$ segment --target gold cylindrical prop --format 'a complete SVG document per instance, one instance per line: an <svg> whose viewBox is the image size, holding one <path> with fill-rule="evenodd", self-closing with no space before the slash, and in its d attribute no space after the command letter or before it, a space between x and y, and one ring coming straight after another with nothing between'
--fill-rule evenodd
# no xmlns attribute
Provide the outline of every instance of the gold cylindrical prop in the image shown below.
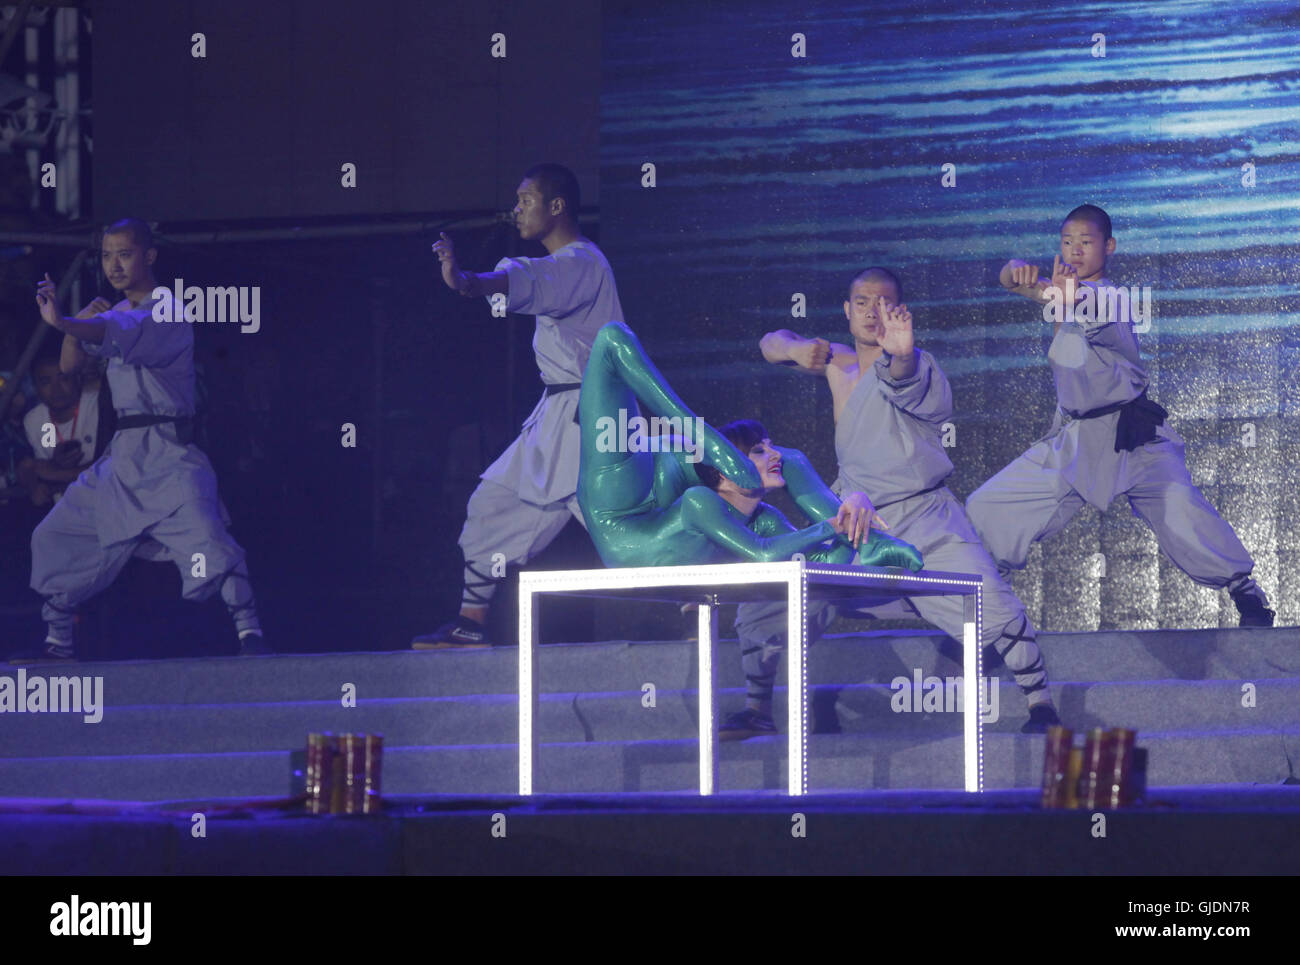
<svg viewBox="0 0 1300 965"><path fill-rule="evenodd" d="M1134 729L1116 728L1111 731L1113 747L1109 786L1108 806L1112 808L1127 806L1133 803L1135 795L1133 765L1136 735Z"/></svg>
<svg viewBox="0 0 1300 965"><path fill-rule="evenodd" d="M338 749L337 737L328 733L314 733L308 735L306 773L307 812L313 814L329 814L333 793L334 762Z"/></svg>
<svg viewBox="0 0 1300 965"><path fill-rule="evenodd" d="M1140 749L1136 748L1136 731L1124 728L1094 728L1089 731L1082 749L1073 746L1073 734L1067 727L1048 727L1044 758L1041 804L1045 808L1082 808L1094 810L1124 807L1133 804L1137 796L1136 760Z"/></svg>
<svg viewBox="0 0 1300 965"><path fill-rule="evenodd" d="M1068 799L1067 780L1074 733L1066 727L1055 725L1048 728L1043 771L1042 794L1042 807L1047 808L1064 808Z"/></svg>
<svg viewBox="0 0 1300 965"><path fill-rule="evenodd" d="M366 735L365 740L364 781L363 813L376 813L383 809L381 789L383 744L383 735Z"/></svg>
<svg viewBox="0 0 1300 965"><path fill-rule="evenodd" d="M306 809L309 814L374 814L382 809L381 787L383 735L314 733L308 735L305 773Z"/></svg>

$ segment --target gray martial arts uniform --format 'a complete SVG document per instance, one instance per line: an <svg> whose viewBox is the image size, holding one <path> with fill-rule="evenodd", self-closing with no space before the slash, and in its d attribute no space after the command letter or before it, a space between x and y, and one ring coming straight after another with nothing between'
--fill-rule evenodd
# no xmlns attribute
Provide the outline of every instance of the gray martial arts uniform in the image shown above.
<svg viewBox="0 0 1300 965"><path fill-rule="evenodd" d="M929 353L916 348L917 369L909 379L895 380L889 374L891 357L884 353L856 384L837 422L835 440L840 474L832 488L838 493L863 491L890 524L889 533L917 547L928 570L980 574L984 581L982 643L995 649L1032 703L1048 699L1046 669L1023 606L996 568L955 497L943 483L954 469L941 442L942 425L952 418L952 394L947 378ZM770 698L777 662L786 642L785 604L741 605L736 622L751 700ZM878 617L920 617L961 641L965 607L957 597L917 597L853 612ZM809 607L809 641L816 639L834 617L834 608L814 601Z"/></svg>
<svg viewBox="0 0 1300 965"><path fill-rule="evenodd" d="M624 321L612 271L602 252L588 240L569 243L546 257L502 259L495 268L508 278L507 310L537 315L533 347L543 383L563 387L558 391L548 389L524 423L519 437L480 477L482 481L468 501L467 517L459 542L466 560L463 605L487 606L502 576L502 568L493 563L524 564L550 544L572 516L585 526L576 498L580 437L576 417L580 384L597 331L610 321Z"/></svg>
<svg viewBox="0 0 1300 965"><path fill-rule="evenodd" d="M1057 390L1058 407L1049 433L973 493L967 500L967 513L1002 572L1024 567L1032 544L1058 533L1087 502L1103 512L1117 495L1127 495L1133 512L1152 528L1160 546L1180 569L1199 584L1265 598L1249 575L1255 564L1231 527L1223 521L1192 482L1185 463L1184 441L1169 425L1154 425L1150 440L1129 451L1116 451L1117 429L1122 428L1123 404L1151 408L1145 397L1148 381L1131 324L1099 310L1086 317L1067 318L1057 331L1047 354ZM1157 405L1153 423L1165 416ZM1100 280L1097 287L1110 287L1110 281Z"/></svg>
<svg viewBox="0 0 1300 965"><path fill-rule="evenodd" d="M102 456L81 474L32 534L32 588L47 598L42 614L49 627L49 640L71 643L76 606L110 585L132 554L173 561L181 573L184 598L201 602L219 590L239 632L260 631L242 548L229 535L213 469L204 452L187 442L186 428L170 423L118 429ZM156 299L133 306L126 299L96 318L106 323L103 343L80 343L88 354L109 358L106 374L119 420L142 416L193 417L195 409L194 335L189 322L156 320L152 314ZM170 318L184 318L175 303Z"/></svg>

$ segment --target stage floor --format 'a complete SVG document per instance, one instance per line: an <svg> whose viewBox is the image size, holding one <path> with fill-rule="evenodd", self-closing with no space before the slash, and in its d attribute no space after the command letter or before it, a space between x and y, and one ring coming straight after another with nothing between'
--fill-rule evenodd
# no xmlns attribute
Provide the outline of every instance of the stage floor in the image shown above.
<svg viewBox="0 0 1300 965"><path fill-rule="evenodd" d="M1152 788L1142 805L1114 812L1042 811L1034 791L886 791L811 795L796 799L777 793L725 793L706 800L693 793L638 795L449 796L389 799L384 814L371 817L309 817L276 800L147 803L0 800L0 867L10 874L122 875L181 874L780 874L1247 875L1300 873L1300 785Z"/></svg>

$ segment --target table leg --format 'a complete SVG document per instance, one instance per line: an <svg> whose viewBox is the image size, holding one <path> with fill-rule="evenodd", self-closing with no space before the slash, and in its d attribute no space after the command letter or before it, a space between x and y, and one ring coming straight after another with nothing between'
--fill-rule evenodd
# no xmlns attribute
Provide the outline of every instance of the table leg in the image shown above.
<svg viewBox="0 0 1300 965"><path fill-rule="evenodd" d="M534 763L538 748L535 724L538 708L538 698L534 662L537 639L536 629L535 594L521 583L519 594L519 682L519 795L529 797L533 792Z"/></svg>
<svg viewBox="0 0 1300 965"><path fill-rule="evenodd" d="M976 587L975 591L963 595L964 611L963 638L963 713L964 789L969 792L982 792L982 734L980 696L981 691L982 651L980 644L981 589Z"/></svg>
<svg viewBox="0 0 1300 965"><path fill-rule="evenodd" d="M804 795L807 791L807 695L805 606L807 575L801 565L799 572L788 580L787 670L788 674L788 794L792 796Z"/></svg>
<svg viewBox="0 0 1300 965"><path fill-rule="evenodd" d="M713 795L717 784L717 755L718 743L716 719L717 705L716 670L717 607L704 602L698 606L698 704L700 755L699 783L701 795Z"/></svg>

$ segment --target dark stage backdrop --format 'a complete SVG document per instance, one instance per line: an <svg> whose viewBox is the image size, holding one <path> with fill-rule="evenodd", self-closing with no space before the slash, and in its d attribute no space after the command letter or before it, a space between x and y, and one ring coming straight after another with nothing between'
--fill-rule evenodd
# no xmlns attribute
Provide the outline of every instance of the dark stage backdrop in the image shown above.
<svg viewBox="0 0 1300 965"><path fill-rule="evenodd" d="M1282 623L1298 623L1300 324L1297 320L1300 170L1300 5L1285 2L975 3L615 2L606 3L601 118L603 243L616 272L627 319L688 403L711 421L760 416L777 441L803 445L829 480L835 473L829 393L821 383L763 364L756 342L779 326L847 341L841 306L850 276L871 263L900 269L921 344L933 352L953 382L956 404L953 489L962 499L1048 430L1055 397L1044 353L1050 332L1035 305L996 289L996 270L1013 255L1050 267L1061 217L1080 202L1100 203L1113 217L1118 247L1108 273L1117 284L1152 286L1156 319L1141 340L1157 399L1186 440L1192 477L1246 543ZM1088 508L1053 542L1037 548L1014 584L1042 629L1235 626L1238 618L1227 595L1196 586L1159 553L1153 536L1120 499L1104 515ZM807 297L808 317L791 318L794 294ZM942 186L943 165L954 165L955 185ZM655 187L643 184L646 163L655 165ZM791 55L802 33L807 56Z"/></svg>
<svg viewBox="0 0 1300 965"><path fill-rule="evenodd" d="M520 173L538 160L555 160L573 167L584 187L584 204L598 201L597 163L600 0L447 3L413 0L100 0L94 6L95 155L94 182L97 215L136 211L151 220L301 218L497 209L512 204ZM344 163L356 164L355 188L342 187ZM203 33L206 57L193 57L193 34ZM505 35L504 57L492 56L493 34Z"/></svg>

